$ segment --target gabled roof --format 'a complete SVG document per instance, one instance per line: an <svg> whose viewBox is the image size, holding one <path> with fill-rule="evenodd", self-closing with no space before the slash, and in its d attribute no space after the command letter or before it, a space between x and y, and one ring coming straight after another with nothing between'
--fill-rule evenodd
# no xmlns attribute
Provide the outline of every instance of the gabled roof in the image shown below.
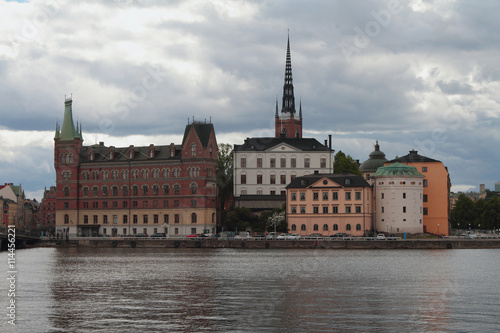
<svg viewBox="0 0 500 333"><path fill-rule="evenodd" d="M440 163L441 161L429 158L418 154L418 151L412 150L411 150L408 155L403 156L390 161L387 163L393 163L397 162L404 163L414 163L435 162Z"/></svg>
<svg viewBox="0 0 500 333"><path fill-rule="evenodd" d="M119 147L113 149L113 159L109 161L108 157L109 147L99 144L81 147L80 158L83 163L87 162L92 163L111 161L109 162L126 162L129 160L127 152L131 147ZM134 156L133 161L149 160L170 159L180 158L179 154L181 149L179 145L174 145L176 152L174 157L170 157L168 150L172 145L167 145L165 146L154 146L155 153L153 158L150 158L148 153L150 146L132 147L134 151ZM94 159L89 161L89 153L92 149L94 153Z"/></svg>
<svg viewBox="0 0 500 333"><path fill-rule="evenodd" d="M184 145L184 144L191 129L193 127L195 131L203 147L203 148L207 148L211 133L214 131L213 124L209 123L206 123L194 122L192 123L187 125L184 133L182 145Z"/></svg>
<svg viewBox="0 0 500 333"><path fill-rule="evenodd" d="M320 180L324 178L328 179L333 182L344 188L351 187L371 187L369 183L362 177L357 175L351 174L328 174L317 173L308 175L295 178L286 188L306 188L310 187Z"/></svg>
<svg viewBox="0 0 500 333"><path fill-rule="evenodd" d="M234 145L234 151L265 151L271 148L283 143L289 145L302 151L331 151L328 147L322 144L313 138L289 138L281 137L277 138L273 137L258 137L254 138L247 138L243 145Z"/></svg>

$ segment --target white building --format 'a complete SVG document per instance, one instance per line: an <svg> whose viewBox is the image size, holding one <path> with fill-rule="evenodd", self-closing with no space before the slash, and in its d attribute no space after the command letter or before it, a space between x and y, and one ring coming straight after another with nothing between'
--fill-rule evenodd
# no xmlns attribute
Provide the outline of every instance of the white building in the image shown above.
<svg viewBox="0 0 500 333"><path fill-rule="evenodd" d="M374 182L374 187L375 227L377 232L400 234L405 233L423 233L423 180L424 176L414 167L399 163L395 163L385 166L379 167L373 176Z"/></svg>

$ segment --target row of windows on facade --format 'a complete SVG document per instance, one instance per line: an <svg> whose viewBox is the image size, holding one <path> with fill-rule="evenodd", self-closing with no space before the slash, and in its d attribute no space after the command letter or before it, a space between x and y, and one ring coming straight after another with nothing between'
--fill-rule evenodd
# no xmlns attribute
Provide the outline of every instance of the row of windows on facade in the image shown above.
<svg viewBox="0 0 500 333"><path fill-rule="evenodd" d="M119 186L112 186L110 192L108 186L103 186L101 192L101 196L108 196L111 191L111 196L119 196ZM198 186L196 182L192 182L188 188L191 194L197 194L198 190ZM179 184L174 184L172 189L174 195L179 195L182 189ZM131 195L135 196L139 196L139 188L136 184L131 187ZM170 195L170 185L163 185L162 191L163 195ZM153 185L151 193L154 195L159 195L160 191L160 187L157 185ZM148 185L142 185L142 195L149 195L150 191ZM92 196L97 197L99 196L99 187L95 185L92 189ZM122 186L121 192L123 196L129 196L129 191L128 186ZM64 186L64 197L70 197L70 189L68 186ZM89 196L89 187L82 187L83 196ZM210 189L214 192L214 186Z"/></svg>
<svg viewBox="0 0 500 333"><path fill-rule="evenodd" d="M137 228L132 228L132 235L136 235L137 233ZM191 228L191 234L193 234L197 233L197 229L195 228ZM174 228L174 234L177 235L179 234L179 228ZM127 235L127 228L123 228L123 235ZM143 234L147 234L148 231L147 228L143 228ZM103 234L106 235L107 233L107 228L103 228ZM157 233L158 232L158 228L153 228L153 233ZM166 234L168 234L168 228L164 228L164 231L162 231ZM212 232L215 233L215 231Z"/></svg>
<svg viewBox="0 0 500 333"><path fill-rule="evenodd" d="M428 181L427 179L423 179L423 187L427 187L428 185ZM388 185L396 185L396 182L392 181L390 181L389 180ZM400 181L399 184L402 185L406 185L406 181ZM384 182L379 180L378 185L384 185ZM409 184L413 185L417 185L417 182L413 181ZM422 182L418 182L418 185L422 185Z"/></svg>
<svg viewBox="0 0 500 333"><path fill-rule="evenodd" d="M428 208L426 207L420 207L420 213L424 215L428 215ZM403 206L402 208L402 212L405 213L407 212L406 206ZM381 208L381 213L385 213L385 209L383 205Z"/></svg>
<svg viewBox="0 0 500 333"><path fill-rule="evenodd" d="M102 224L107 224L111 223L114 224L118 224L118 215L112 215L110 222L107 215L102 215ZM170 224L170 215L164 213L163 218L163 224ZM191 215L191 223L198 223L198 219L197 214L193 212ZM142 224L149 224L149 215L144 214L142 217ZM174 223L182 223L180 214L174 214ZM139 219L139 215L132 215L132 224L138 224ZM93 215L92 220L93 224L99 224L99 215ZM129 222L128 215L122 215L122 224L128 224ZM158 224L160 215L154 213L153 218L153 223ZM89 215L83 215L83 224L89 224ZM70 223L69 215L65 213L64 218L65 225ZM215 213L212 213L212 223L215 223Z"/></svg>
<svg viewBox="0 0 500 333"><path fill-rule="evenodd" d="M337 206L333 206L331 210L331 214L338 214L339 212L339 207ZM330 214L330 211L328 206L322 206L322 213L325 214ZM352 213L352 207L346 204L345 209L345 213L348 214ZM299 209L300 214L306 214L306 207L304 206L300 206L302 207L298 207ZM319 208L321 207L315 206L314 205L312 214L319 214ZM360 206L355 206L355 213L361 213L362 211L362 207ZM297 214L297 207L293 206L291 208L291 214Z"/></svg>
<svg viewBox="0 0 500 333"><path fill-rule="evenodd" d="M96 170L92 171L85 171L81 172L82 180L97 180L101 179L105 180L110 179L116 180L121 179L129 179L129 173L132 180L133 179L146 179L173 178L180 178L182 173L180 168L171 169L144 169L138 170L140 169L124 170L110 170L104 170L100 171ZM200 177L200 167L191 167L187 169L187 177ZM62 180L71 180L72 175L71 171L64 170L62 173ZM214 177L214 168L207 168L207 177Z"/></svg>
<svg viewBox="0 0 500 333"><path fill-rule="evenodd" d="M428 196L429 195L425 194L420 193L420 199L423 199L423 202L427 202L428 200ZM385 194L386 193L382 192L380 197L382 198L380 199L385 199ZM406 193L402 193L402 197L403 199L407 199L407 197ZM394 199L394 194L396 193L392 192L393 196Z"/></svg>
<svg viewBox="0 0 500 333"><path fill-rule="evenodd" d="M329 200L329 194L330 192L322 192L321 195L323 201L325 201ZM300 201L305 201L306 199L306 192L299 192L299 197ZM313 198L314 202L319 200L320 193L318 192L313 192ZM290 197L291 201L296 201L297 199L297 193L292 191ZM355 200L361 200L362 196L362 192L354 192L355 196ZM338 192L331 192L331 194L332 200L338 200ZM351 200L351 197L352 193L346 191L345 194L345 200Z"/></svg>
<svg viewBox="0 0 500 333"><path fill-rule="evenodd" d="M256 177L256 184L263 184L263 175L261 174L257 174ZM247 175L245 174L241 174L240 177L240 183L243 184L247 184ZM280 175L280 184L284 184L284 185L288 184L286 175ZM276 175L271 173L270 177L269 184L276 184ZM296 175L291 175L290 178L290 182L294 181L296 177Z"/></svg>
<svg viewBox="0 0 500 333"><path fill-rule="evenodd" d="M261 189L257 189L256 192L257 195L263 195L264 193L265 192ZM240 194L242 195L246 195L248 193L247 190L248 189L241 189ZM270 190L270 195L276 195L276 190ZM286 195L286 190L281 190L280 193L282 195Z"/></svg>
<svg viewBox="0 0 500 333"><path fill-rule="evenodd" d="M129 208L129 201L122 201L121 207L119 207L119 201L112 201L110 206L107 201L102 201L100 206L98 201L91 202L92 206L90 208L90 203L85 200L82 204L84 209L90 209L88 208L97 209L101 208L103 209L114 208L112 209L120 208ZM149 207L156 208L160 206L158 200L153 200L150 205L150 202L145 200L146 201L142 201L142 205L140 208L151 208ZM198 200L192 199L190 201L191 207L198 207ZM139 208L139 203L139 202L135 200L131 202L131 208ZM173 207L180 207L180 200L173 200ZM169 201L164 199L163 204L163 208L169 208ZM69 209L69 202L64 202L64 209ZM215 201L214 198L211 202L211 207L215 207Z"/></svg>
<svg viewBox="0 0 500 333"><path fill-rule="evenodd" d="M307 231L307 226L303 223L300 227L301 232L302 231ZM333 231L337 231L340 229L339 228L338 224L333 224L332 229ZM346 231L350 231L352 230L351 225L352 224L346 224L345 229ZM328 224L324 224L322 230L325 231L329 231L329 227ZM362 228L361 224L356 224L356 231L360 231L363 229ZM318 224L314 224L313 227L313 231L319 231L319 227ZM297 231L297 227L294 223L291 226L291 231Z"/></svg>
<svg viewBox="0 0 500 333"><path fill-rule="evenodd" d="M240 158L240 168L246 168L247 166L247 160L245 157L241 157L243 158ZM280 158L280 165L279 163L280 168L287 168L287 159L285 158ZM256 161L256 167L259 168L263 168L263 158L257 158ZM290 168L297 168L297 162L296 158L291 158L290 161ZM276 168L276 158L270 158L269 163L269 167L272 168ZM326 158L320 158L320 168L326 168L327 160ZM310 158L304 158L304 168L310 168Z"/></svg>

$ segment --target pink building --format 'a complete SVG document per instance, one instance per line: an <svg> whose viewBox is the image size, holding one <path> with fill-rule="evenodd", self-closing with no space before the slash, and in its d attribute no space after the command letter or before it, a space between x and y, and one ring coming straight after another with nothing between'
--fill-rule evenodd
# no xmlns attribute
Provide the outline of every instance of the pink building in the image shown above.
<svg viewBox="0 0 500 333"><path fill-rule="evenodd" d="M287 186L287 218L289 231L305 235L313 233L320 233L324 236L332 235L341 232L356 236L361 236L373 231L373 201L372 188L363 177L350 174L324 174L316 173L306 176L298 177Z"/></svg>

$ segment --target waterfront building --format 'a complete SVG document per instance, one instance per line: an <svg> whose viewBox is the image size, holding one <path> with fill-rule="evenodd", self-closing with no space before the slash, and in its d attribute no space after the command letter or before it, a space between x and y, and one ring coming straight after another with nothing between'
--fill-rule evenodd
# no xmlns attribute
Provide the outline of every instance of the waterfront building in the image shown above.
<svg viewBox="0 0 500 333"><path fill-rule="evenodd" d="M278 114L278 101L276 101L275 122L275 137L263 137L247 138L242 145L234 145L233 153L233 187L234 203L236 207L246 207L254 211L281 207L286 200L286 186L297 177L313 173L316 169L325 172L333 172L333 151L331 147L331 136L329 144L322 144L315 139L302 137L302 106L300 102L298 115L295 106L295 99L291 64L290 43L288 37L286 58L285 77L281 112Z"/></svg>
<svg viewBox="0 0 500 333"><path fill-rule="evenodd" d="M412 233L423 233L423 180L424 176L414 167L399 163L393 163L386 166L379 167L377 171L373 174L374 200L374 207L375 227L377 232L381 232L393 234Z"/></svg>
<svg viewBox="0 0 500 333"><path fill-rule="evenodd" d="M56 207L56 186L50 186L48 190L45 188L42 200L40 204L40 224L43 229L47 229L49 232L54 233L55 229Z"/></svg>
<svg viewBox="0 0 500 333"><path fill-rule="evenodd" d="M500 192L500 181L496 181L498 182L495 182L495 192Z"/></svg>
<svg viewBox="0 0 500 333"><path fill-rule="evenodd" d="M313 233L320 233L324 236L332 235L341 232L357 236L362 236L373 231L373 219L372 188L368 182L361 176L349 174L327 174L315 173L309 175L298 177L287 186L287 195L286 208L288 228L289 232L298 233L303 236Z"/></svg>
<svg viewBox="0 0 500 333"><path fill-rule="evenodd" d="M2 216L2 221L3 225L15 225L17 229L22 230L25 228L24 221L24 201L25 199L23 190L21 185L13 185L13 183L5 183L2 185L0 185L0 199L2 202L3 211Z"/></svg>
<svg viewBox="0 0 500 333"><path fill-rule="evenodd" d="M380 149L380 144L376 140L375 150L370 153L369 158L360 165L359 168L365 179L369 180L371 176L376 172L378 168L384 165L388 161L385 154Z"/></svg>
<svg viewBox="0 0 500 333"><path fill-rule="evenodd" d="M152 234L156 232L164 232L170 235L182 235L207 232L216 233L216 181L217 145L214 128L211 123L193 122L186 126L182 143L158 146L153 145L138 147L133 146L123 147L105 146L103 142L89 146L83 146L82 128L74 125L72 113L72 98L65 100L64 120L61 128L56 126L54 154L54 165L56 173L56 232L63 235L79 236Z"/></svg>
<svg viewBox="0 0 500 333"><path fill-rule="evenodd" d="M398 162L404 164L415 167L424 176L423 181L423 232L444 235L449 235L450 197L450 192L451 184L449 174L447 169L442 162L434 159L419 155L417 151L411 150L409 154L391 161L386 164L390 164Z"/></svg>

